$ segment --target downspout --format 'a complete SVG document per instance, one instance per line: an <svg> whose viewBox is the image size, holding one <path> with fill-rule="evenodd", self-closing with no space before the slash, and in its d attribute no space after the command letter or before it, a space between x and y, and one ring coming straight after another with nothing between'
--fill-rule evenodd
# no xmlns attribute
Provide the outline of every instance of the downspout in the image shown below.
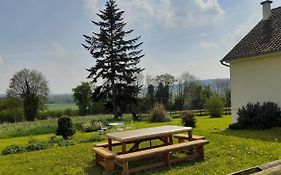
<svg viewBox="0 0 281 175"><path fill-rule="evenodd" d="M222 60L220 60L220 63L225 66L228 67L230 67L229 64L224 63L224 61Z"/></svg>

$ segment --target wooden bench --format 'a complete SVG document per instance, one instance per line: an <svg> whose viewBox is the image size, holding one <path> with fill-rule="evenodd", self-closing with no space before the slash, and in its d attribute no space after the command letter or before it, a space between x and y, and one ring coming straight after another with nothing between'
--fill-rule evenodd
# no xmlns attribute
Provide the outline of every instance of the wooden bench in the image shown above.
<svg viewBox="0 0 281 175"><path fill-rule="evenodd" d="M123 168L122 174L124 175L128 175L131 173L133 173L145 170L162 166L169 166L169 168L172 163L175 163L181 161L199 159L204 158L204 153L203 146L208 143L210 142L206 140L195 140L197 141L186 142L170 145L156 148L139 151L115 156L115 164ZM154 157L156 156L160 156L162 161L134 168L129 169L129 162ZM191 154L178 158L173 158L172 159L171 154L175 152L183 151L184 150L191 150Z"/></svg>
<svg viewBox="0 0 281 175"><path fill-rule="evenodd" d="M95 164L104 167L106 171L113 171L115 167L114 162L114 160L117 154L105 148L101 147L97 147L93 148L93 149L95 156Z"/></svg>
<svg viewBox="0 0 281 175"><path fill-rule="evenodd" d="M108 143L99 143L94 145L97 147L102 147L107 148L108 147ZM112 146L116 146L121 145L121 142L117 141L112 141Z"/></svg>
<svg viewBox="0 0 281 175"><path fill-rule="evenodd" d="M175 133L174 138L177 138L178 139L178 143L181 143L185 141L185 140L189 140L189 136L186 134L176 134ZM206 138L203 136L192 135L192 139L193 141L196 140L203 140Z"/></svg>

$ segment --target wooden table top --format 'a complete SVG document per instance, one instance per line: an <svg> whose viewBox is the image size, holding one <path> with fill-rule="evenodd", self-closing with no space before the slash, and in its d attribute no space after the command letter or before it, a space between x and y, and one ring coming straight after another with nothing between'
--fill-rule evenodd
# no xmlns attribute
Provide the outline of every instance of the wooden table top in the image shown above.
<svg viewBox="0 0 281 175"><path fill-rule="evenodd" d="M112 139L121 142L135 141L143 139L147 139L152 138L164 136L166 135L179 133L192 131L193 128L191 127L178 126L166 125L167 126L163 126L146 128L131 130L119 132L105 134L110 139Z"/></svg>

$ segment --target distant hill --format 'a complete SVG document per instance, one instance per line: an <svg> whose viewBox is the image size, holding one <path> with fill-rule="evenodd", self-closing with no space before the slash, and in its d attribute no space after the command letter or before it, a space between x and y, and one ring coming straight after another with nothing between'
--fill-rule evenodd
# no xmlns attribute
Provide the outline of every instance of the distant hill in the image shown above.
<svg viewBox="0 0 281 175"><path fill-rule="evenodd" d="M51 104L57 104L70 103L74 103L74 99L72 94L50 94L48 97L48 103Z"/></svg>

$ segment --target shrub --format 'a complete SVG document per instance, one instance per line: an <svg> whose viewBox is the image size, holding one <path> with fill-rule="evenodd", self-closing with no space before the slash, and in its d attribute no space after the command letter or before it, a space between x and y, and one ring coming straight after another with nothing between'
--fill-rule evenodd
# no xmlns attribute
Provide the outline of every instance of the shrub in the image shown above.
<svg viewBox="0 0 281 175"><path fill-rule="evenodd" d="M56 135L61 135L64 139L68 139L70 135L71 136L75 134L75 128L74 130L72 122L71 118L70 118L66 116L61 116L58 120L58 127L56 133Z"/></svg>
<svg viewBox="0 0 281 175"><path fill-rule="evenodd" d="M243 129L241 125L238 123L232 123L234 124L230 124L228 128L234 130L236 130Z"/></svg>
<svg viewBox="0 0 281 175"><path fill-rule="evenodd" d="M105 139L103 136L99 135L96 135L94 136L80 141L80 143L88 143L102 141Z"/></svg>
<svg viewBox="0 0 281 175"><path fill-rule="evenodd" d="M132 117L133 121L141 121L142 117L142 114L138 114L134 112L132 112Z"/></svg>
<svg viewBox="0 0 281 175"><path fill-rule="evenodd" d="M75 142L72 140L67 140L59 138L55 136L51 136L53 137L50 137L48 143L55 146L68 146L75 145Z"/></svg>
<svg viewBox="0 0 281 175"><path fill-rule="evenodd" d="M11 145L6 147L5 147L2 152L2 155L15 154L25 152L25 150L23 146L15 145Z"/></svg>
<svg viewBox="0 0 281 175"><path fill-rule="evenodd" d="M250 103L243 107L238 109L238 122L232 126L229 126L230 129L247 129L245 128L252 129L268 129L274 127L280 127L281 125L280 120L281 122L281 111L277 104L270 102L264 102L262 105L259 103L254 104Z"/></svg>
<svg viewBox="0 0 281 175"><path fill-rule="evenodd" d="M89 122L84 122L86 123L82 123L80 127L81 129L81 131L86 132L91 132L95 131L94 126L93 128L93 123Z"/></svg>
<svg viewBox="0 0 281 175"><path fill-rule="evenodd" d="M74 110L70 108L67 108L63 111L64 115L71 116L77 116L78 115L78 111L76 110Z"/></svg>
<svg viewBox="0 0 281 175"><path fill-rule="evenodd" d="M166 116L166 111L164 106L163 105L163 104L156 103L150 111L150 116L149 121L152 122L164 122L172 120L170 118Z"/></svg>
<svg viewBox="0 0 281 175"><path fill-rule="evenodd" d="M70 146L75 145L75 142L72 140L61 140L57 143L59 147L60 146Z"/></svg>
<svg viewBox="0 0 281 175"><path fill-rule="evenodd" d="M91 132L96 131L101 129L105 126L107 125L103 123L105 122L103 122L99 120L100 121L94 120L93 120L89 122L85 122L80 125L80 127L81 131L86 132Z"/></svg>
<svg viewBox="0 0 281 175"><path fill-rule="evenodd" d="M182 117L181 120L183 126L190 127L194 127L196 126L196 122L195 115L193 113L189 112L184 112Z"/></svg>
<svg viewBox="0 0 281 175"><path fill-rule="evenodd" d="M36 141L32 141L31 143L30 141L26 147L26 151L31 152L29 151L43 150L48 148L49 146L48 142Z"/></svg>
<svg viewBox="0 0 281 175"><path fill-rule="evenodd" d="M212 117L214 118L217 117L222 117L222 112L224 108L224 103L222 99L218 96L213 96L209 98L206 102L205 107L209 113L211 118Z"/></svg>

